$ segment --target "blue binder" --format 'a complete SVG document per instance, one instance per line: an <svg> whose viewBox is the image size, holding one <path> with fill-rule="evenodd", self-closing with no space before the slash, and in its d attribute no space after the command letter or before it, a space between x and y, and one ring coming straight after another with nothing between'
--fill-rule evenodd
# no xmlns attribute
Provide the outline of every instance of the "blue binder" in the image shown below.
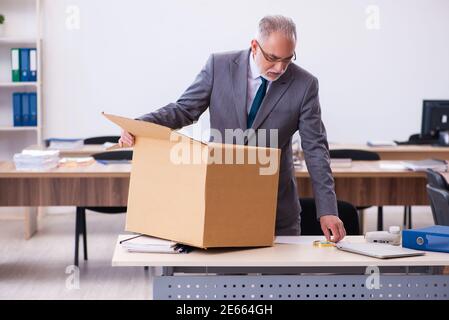
<svg viewBox="0 0 449 320"><path fill-rule="evenodd" d="M34 48L30 48L29 51L29 81L35 82L36 80L37 82L37 50Z"/></svg>
<svg viewBox="0 0 449 320"><path fill-rule="evenodd" d="M29 125L32 126L37 126L37 95L35 92L27 94L29 95L29 101L30 117L30 121Z"/></svg>
<svg viewBox="0 0 449 320"><path fill-rule="evenodd" d="M25 48L21 48L20 51L20 72L21 70L20 77L20 81L24 82L25 81L30 81L30 70L29 49Z"/></svg>
<svg viewBox="0 0 449 320"><path fill-rule="evenodd" d="M29 96L27 93L23 93L21 96L22 104L22 125L25 126L29 126L30 124L30 113Z"/></svg>
<svg viewBox="0 0 449 320"><path fill-rule="evenodd" d="M402 230L402 246L406 248L428 251L445 252L449 253L449 226L443 226L438 225L434 226L420 229L410 230Z"/></svg>
<svg viewBox="0 0 449 320"><path fill-rule="evenodd" d="M13 125L16 126L22 126L22 102L21 93L13 93Z"/></svg>

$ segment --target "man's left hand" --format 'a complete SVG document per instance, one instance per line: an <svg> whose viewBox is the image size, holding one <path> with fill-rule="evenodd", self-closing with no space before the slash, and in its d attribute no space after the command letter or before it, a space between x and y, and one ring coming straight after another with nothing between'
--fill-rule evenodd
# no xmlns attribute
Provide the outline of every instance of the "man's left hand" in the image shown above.
<svg viewBox="0 0 449 320"><path fill-rule="evenodd" d="M343 223L337 216L333 215L324 215L320 217L320 220L321 228L328 242L329 241L337 242L343 239L346 235L346 231ZM332 233L333 238L331 240L331 235L329 231L329 229Z"/></svg>

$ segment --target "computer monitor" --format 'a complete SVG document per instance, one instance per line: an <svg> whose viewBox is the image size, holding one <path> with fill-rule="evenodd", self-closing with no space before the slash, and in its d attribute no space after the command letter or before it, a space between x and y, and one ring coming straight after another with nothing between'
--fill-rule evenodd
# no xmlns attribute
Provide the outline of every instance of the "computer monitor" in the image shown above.
<svg viewBox="0 0 449 320"><path fill-rule="evenodd" d="M423 106L422 119L421 136L423 137L427 136L428 137L438 138L439 132L445 131L449 131L449 100L423 100Z"/></svg>

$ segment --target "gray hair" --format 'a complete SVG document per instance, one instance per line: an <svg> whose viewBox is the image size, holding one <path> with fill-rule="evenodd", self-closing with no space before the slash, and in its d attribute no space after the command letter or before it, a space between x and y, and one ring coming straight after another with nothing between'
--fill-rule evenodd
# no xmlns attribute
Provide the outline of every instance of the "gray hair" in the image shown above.
<svg viewBox="0 0 449 320"><path fill-rule="evenodd" d="M276 32L281 32L287 37L292 39L292 41L296 42L297 36L296 30L296 26L294 22L291 18L280 15L272 15L270 16L266 16L262 18L259 22L258 30L257 35L257 39L263 42L263 41L267 39L271 33Z"/></svg>

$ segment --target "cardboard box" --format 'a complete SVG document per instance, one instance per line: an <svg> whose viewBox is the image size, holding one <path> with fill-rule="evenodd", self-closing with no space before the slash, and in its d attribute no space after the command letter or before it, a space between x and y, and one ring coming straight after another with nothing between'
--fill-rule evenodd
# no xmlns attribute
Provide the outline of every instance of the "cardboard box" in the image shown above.
<svg viewBox="0 0 449 320"><path fill-rule="evenodd" d="M103 115L110 120L135 136L126 222L126 230L175 241L202 248L229 247L272 246L274 239L279 170L280 149L228 144L210 143L206 144L188 137L169 128L152 123L106 114ZM276 164L273 174L261 174L268 164L250 160L254 155L254 151L258 156L261 151ZM237 157L244 155L244 163L236 164ZM230 164L230 156L235 158Z"/></svg>

